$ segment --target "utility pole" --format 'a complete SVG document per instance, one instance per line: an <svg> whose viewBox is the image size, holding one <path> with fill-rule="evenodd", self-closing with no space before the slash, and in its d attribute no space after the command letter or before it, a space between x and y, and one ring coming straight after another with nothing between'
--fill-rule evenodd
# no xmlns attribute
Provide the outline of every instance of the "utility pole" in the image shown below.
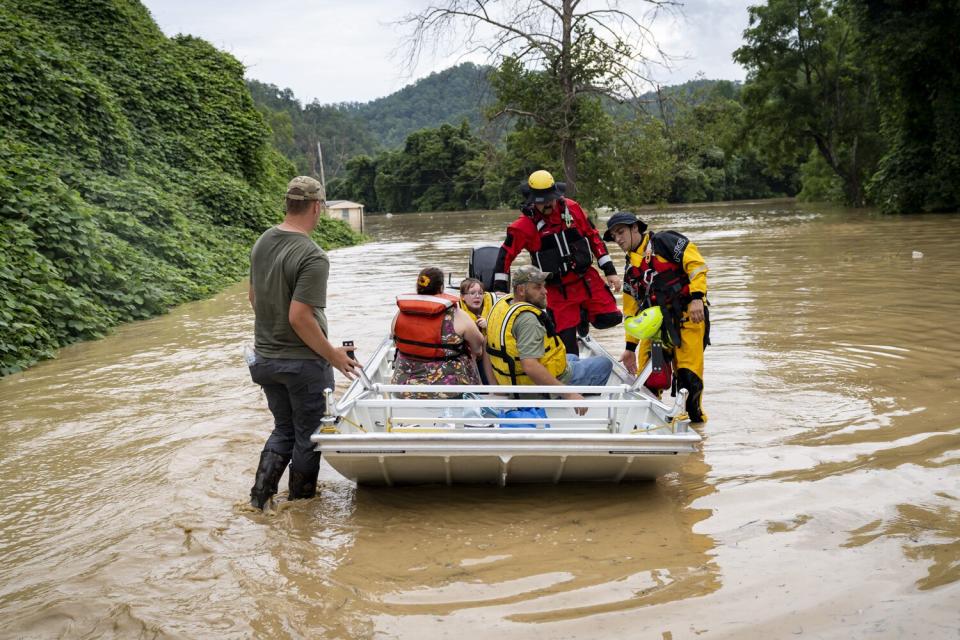
<svg viewBox="0 0 960 640"><path fill-rule="evenodd" d="M325 174L323 162L322 151L321 146L319 140L317 143L317 155L319 168L320 180L324 190L324 195L326 198L326 189Z"/></svg>

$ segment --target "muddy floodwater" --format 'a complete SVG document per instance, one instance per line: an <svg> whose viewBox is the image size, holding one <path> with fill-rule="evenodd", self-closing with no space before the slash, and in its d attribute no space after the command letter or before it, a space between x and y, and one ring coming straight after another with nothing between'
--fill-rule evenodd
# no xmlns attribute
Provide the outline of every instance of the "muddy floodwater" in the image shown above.
<svg viewBox="0 0 960 640"><path fill-rule="evenodd" d="M602 638L960 638L960 215L883 216L778 201L646 212L653 229L677 229L697 243L708 262L713 344L707 351L703 449L677 473L648 484L480 487L358 488L323 463L317 499L284 504L274 517L244 509L259 452L272 424L265 400L243 365L242 346L253 335L244 282L207 301L186 305L163 317L122 327L106 339L68 347L57 359L0 380L0 636L4 638ZM328 314L332 340L354 339L361 361L386 336L395 294L412 289L418 269L431 263L463 277L470 246L501 241L509 211L367 217L368 245L333 251ZM616 355L623 349L621 328L594 333Z"/></svg>

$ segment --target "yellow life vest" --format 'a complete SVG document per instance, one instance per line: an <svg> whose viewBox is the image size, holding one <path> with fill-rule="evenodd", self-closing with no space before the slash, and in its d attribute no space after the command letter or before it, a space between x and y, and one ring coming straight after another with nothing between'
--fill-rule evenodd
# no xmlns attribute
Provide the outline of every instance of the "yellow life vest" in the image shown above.
<svg viewBox="0 0 960 640"><path fill-rule="evenodd" d="M492 292L484 292L481 310L479 316L473 313L462 298L459 301L459 306L474 322L481 317L487 318L494 304L494 298Z"/></svg>
<svg viewBox="0 0 960 640"><path fill-rule="evenodd" d="M531 378L524 373L520 360L516 339L513 333L513 326L520 313L533 312L546 329L544 340L544 354L539 360L551 375L557 378L567 369L566 353L564 345L556 333L552 323L545 311L527 302L515 302L511 293L497 301L490 312L488 318L486 350L489 356L497 383L506 385L535 384Z"/></svg>

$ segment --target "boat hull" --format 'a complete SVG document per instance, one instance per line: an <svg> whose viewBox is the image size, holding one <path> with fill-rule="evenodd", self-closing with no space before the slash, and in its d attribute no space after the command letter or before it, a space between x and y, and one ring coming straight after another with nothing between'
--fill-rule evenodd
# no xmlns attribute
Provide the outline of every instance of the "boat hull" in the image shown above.
<svg viewBox="0 0 960 640"><path fill-rule="evenodd" d="M583 482L619 482L648 481L675 470L698 448L700 437L694 432L667 435L595 434L565 434L539 430L531 433L463 433L397 434L368 433L362 434L314 434L313 439L329 464L343 476L362 485L448 484L496 484Z"/></svg>

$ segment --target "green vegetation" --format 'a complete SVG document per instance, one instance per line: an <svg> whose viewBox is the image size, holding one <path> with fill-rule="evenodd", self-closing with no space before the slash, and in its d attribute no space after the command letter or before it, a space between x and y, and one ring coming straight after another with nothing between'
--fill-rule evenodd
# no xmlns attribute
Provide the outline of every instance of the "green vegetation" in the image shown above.
<svg viewBox="0 0 960 640"><path fill-rule="evenodd" d="M119 0L93 0L68 6L54 0L20 0L14 8L0 2L0 214L0 375L16 371L72 342L100 336L118 323L162 313L178 303L211 295L246 274L249 246L261 230L280 220L283 187L295 168L269 145L269 131L243 83L241 63L201 40L184 36L166 39L140 4ZM341 243L356 241L341 223L329 220L318 238Z"/></svg>
<svg viewBox="0 0 960 640"><path fill-rule="evenodd" d="M801 164L802 197L810 199L832 198L851 205L876 204L884 211L901 212L956 210L960 202L960 73L955 63L960 15L955 1L931 0L921 2L849 0L768 0L765 5L752 7L744 44L734 56L749 72L743 99L752 122L751 139L768 161Z"/></svg>
<svg viewBox="0 0 960 640"><path fill-rule="evenodd" d="M590 12L564 0L539 3L480 3L468 8L443 3L407 17L415 49L452 36L457 25L463 26L469 42L500 55L496 68L464 64L422 80L389 97L365 105L301 106L290 91L271 86L252 91L267 120L274 125L277 146L303 170L316 172L316 141L322 141L330 196L363 202L371 213L514 206L518 203L517 185L533 170L545 167L567 183L567 193L589 206L627 207L653 203L796 195L798 158L766 162L760 145L746 139L748 119L740 99L740 87L734 83L701 80L636 96L634 87L643 78L635 65L643 59L637 48L650 34L633 15L615 6ZM469 40L488 31L493 34L488 44ZM308 112L325 115L309 124ZM509 43L523 43L518 52ZM402 149L395 146L406 136Z"/></svg>
<svg viewBox="0 0 960 640"><path fill-rule="evenodd" d="M438 0L401 20L410 30L407 53L415 60L423 49L436 47L440 43L456 42L458 50L484 50L498 62L493 82L497 99L490 113L492 118L507 116L517 118L517 142L522 146L552 152L562 165L569 196L579 197L580 170L588 164L589 156L605 142L599 133L606 123L601 99L624 101L636 97L638 85L645 81L643 65L649 62L651 35L649 17L662 7L660 0L640 0L628 9L614 2L594 8L573 0L542 0L538 2L481 0L466 4L456 0Z"/></svg>
<svg viewBox="0 0 960 640"><path fill-rule="evenodd" d="M881 131L884 141L883 153L867 185L867 192L871 200L887 211L956 211L960 205L960 67L956 64L960 29L960 10L954 0L929 0L913 3L889 0L873 2L855 0L850 3L850 22L859 33L863 47L866 67L874 80Z"/></svg>
<svg viewBox="0 0 960 640"><path fill-rule="evenodd" d="M422 129L448 124L458 126L466 120L474 130L484 125L483 107L492 101L492 91L486 79L490 68L464 63L421 79L388 96L366 103L344 103L323 105L315 101L303 106L290 90L253 80L246 80L254 101L273 131L274 146L288 159L294 163L301 174L319 175L317 164L317 142L322 144L325 175L329 178L343 177L348 161L355 157L403 147L408 136ZM495 138L498 132L494 131L488 137Z"/></svg>
<svg viewBox="0 0 960 640"><path fill-rule="evenodd" d="M381 153L375 160L363 155L348 163L346 178L330 181L330 192L338 197L368 202L375 210L398 211L426 211L488 208L489 201L482 192L484 184L484 147L471 133L465 120L459 128L445 124L436 129L425 129L409 136L403 149Z"/></svg>
<svg viewBox="0 0 960 640"><path fill-rule="evenodd" d="M347 110L336 105L324 105L314 102L303 107L290 90L248 79L247 84L256 105L273 132L273 146L295 165L297 174L319 176L320 172L317 163L317 143L321 142L323 146L325 176L334 177L343 173L346 162L353 157L374 152L379 146L367 123Z"/></svg>
<svg viewBox="0 0 960 640"><path fill-rule="evenodd" d="M634 96L633 45L620 40L602 41L596 35L610 19L635 29L639 23L615 6L586 14L569 0L545 0L536 4L479 2L468 8L444 1L406 19L415 48L453 37L465 25L466 43L499 54L496 67L458 66L420 81L391 96L364 105L300 106L289 90L253 91L258 105L273 128L276 146L304 172L316 172L316 140L322 140L331 196L363 202L369 211L420 211L518 205L517 185L533 170L544 167L568 183L568 192L588 206L630 207L661 202L679 203L797 195L804 200L826 200L855 206L874 205L891 212L956 210L960 204L960 69L953 62L960 16L955 3L944 0L906 3L901 0L771 0L750 8L750 24L734 57L749 71L746 84L702 79ZM553 29L525 29L527 24L552 25Z"/></svg>
<svg viewBox="0 0 960 640"><path fill-rule="evenodd" d="M388 96L364 104L348 103L338 106L363 122L383 148L391 149L403 146L409 135L424 128L438 127L443 124L458 126L466 119L472 129L477 130L486 124L483 114L484 107L492 102L494 97L487 80L490 68L468 63L458 65L430 75L415 82Z"/></svg>
<svg viewBox="0 0 960 640"><path fill-rule="evenodd" d="M888 212L955 211L960 207L960 68L954 63L960 14L955 1L935 0L908 3L901 0L771 0L750 8L750 24L734 57L749 70L746 85L700 81L636 97L631 94L633 45L617 38L602 40L596 36L608 19L632 29L641 25L615 5L597 12L583 12L567 0L546 0L537 4L480 2L469 8L444 0L406 18L414 48L456 37L458 25L466 35L465 46L483 47L500 57L488 78L496 99L485 111L490 120L509 116L509 131L492 146L480 142L484 171L462 168L488 205L516 204L515 185L532 169L544 167L568 181L571 193L584 204L622 207L655 202L690 202L800 194L806 200L828 200L854 206L875 205ZM388 193L396 184L379 171L393 161L377 155L356 161L339 186L376 209L420 210L431 203ZM487 42L475 40L481 32L490 35Z"/></svg>
<svg viewBox="0 0 960 640"><path fill-rule="evenodd" d="M856 207L865 204L865 184L867 173L879 158L880 142L873 84L863 65L862 53L851 27L840 11L831 11L827 3L790 0L770 0L766 5L751 8L751 26L745 32L746 44L736 52L736 59L753 72L744 92L745 102L755 123L754 138L768 156L785 162L806 160L812 152L832 170L846 201ZM805 167L816 173L817 166L809 163Z"/></svg>
<svg viewBox="0 0 960 640"><path fill-rule="evenodd" d="M662 94L657 109L664 117L634 113L630 119L612 115L597 101L584 103L592 109L582 117L591 121L591 136L581 141L578 151L582 159L578 200L586 204L626 208L661 202L695 202L794 195L798 188L795 168L786 166L773 170L760 160L757 150L747 141L745 109L738 99L739 87L731 82L697 82L690 91L686 86ZM519 117L515 128L499 146L475 136L465 120L459 128L448 125L411 134L402 149L354 157L346 163L344 175L331 181L328 189L333 196L365 203L368 211L408 212L519 206L518 186L534 169L547 168L559 177L564 175L558 159L558 142L541 129ZM498 90L504 76L499 74L493 81Z"/></svg>

